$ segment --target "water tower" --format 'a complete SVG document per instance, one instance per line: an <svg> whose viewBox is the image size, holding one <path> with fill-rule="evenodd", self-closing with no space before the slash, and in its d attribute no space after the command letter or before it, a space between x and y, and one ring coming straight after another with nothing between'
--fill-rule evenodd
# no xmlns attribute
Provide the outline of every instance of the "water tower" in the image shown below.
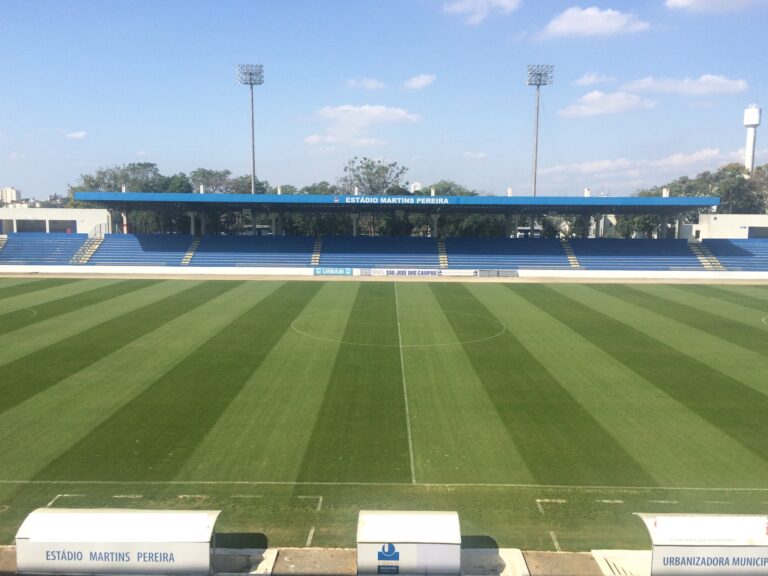
<svg viewBox="0 0 768 576"><path fill-rule="evenodd" d="M752 174L754 167L755 152L756 140L756 128L760 125L761 117L761 110L757 104L752 104L745 109L744 116L744 125L747 129L747 136L745 154L745 167L748 173Z"/></svg>

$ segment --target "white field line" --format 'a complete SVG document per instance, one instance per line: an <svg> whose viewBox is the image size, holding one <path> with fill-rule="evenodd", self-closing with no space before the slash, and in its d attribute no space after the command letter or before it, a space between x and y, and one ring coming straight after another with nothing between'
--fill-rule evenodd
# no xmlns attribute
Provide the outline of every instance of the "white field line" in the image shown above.
<svg viewBox="0 0 768 576"><path fill-rule="evenodd" d="M117 495L113 495L112 497L116 499L140 499L144 497L142 495L130 494L119 494Z"/></svg>
<svg viewBox="0 0 768 576"><path fill-rule="evenodd" d="M251 498L262 498L262 495L233 495L232 498L246 499Z"/></svg>
<svg viewBox="0 0 768 576"><path fill-rule="evenodd" d="M559 504L563 504L568 501L564 499L535 499L536 505L541 515L545 514L544 509L542 505L544 503L552 504L551 503Z"/></svg>
<svg viewBox="0 0 768 576"><path fill-rule="evenodd" d="M313 535L314 537L315 528L313 525L310 529L305 545L305 547L310 547L312 543Z"/></svg>
<svg viewBox="0 0 768 576"><path fill-rule="evenodd" d="M352 481L348 482L245 480L219 481L203 480L199 481L185 480L155 481L85 480L0 480L0 485L22 485L125 486L293 486L348 486L403 487L412 486L428 488L496 488L535 489L581 491L638 492L673 491L680 492L764 493L768 493L768 487L742 488L692 487L670 486L619 486L597 485L557 485L514 483L445 483L399 482L368 482Z"/></svg>
<svg viewBox="0 0 768 576"><path fill-rule="evenodd" d="M200 500L203 499L207 499L208 497L207 495L185 494L178 495L179 500L180 499L196 499Z"/></svg>
<svg viewBox="0 0 768 576"><path fill-rule="evenodd" d="M406 377L404 363L404 358L399 309L397 286L395 282L394 287L396 307L396 314L401 371L403 388L405 412L406 419L407 435L409 450L410 469L411 477L411 484L417 484L415 469L415 464L409 408Z"/></svg>
<svg viewBox="0 0 768 576"><path fill-rule="evenodd" d="M611 504L623 504L624 502L624 500L608 500L604 499L602 500L598 500L596 501L600 503Z"/></svg>
<svg viewBox="0 0 768 576"><path fill-rule="evenodd" d="M561 553L561 549L558 541L554 532L555 531L548 531L556 551Z"/></svg>
<svg viewBox="0 0 768 576"><path fill-rule="evenodd" d="M316 507L316 511L321 511L323 503L323 496L304 495L306 496L297 496L297 498L302 499L317 499L318 501Z"/></svg>
<svg viewBox="0 0 768 576"><path fill-rule="evenodd" d="M46 505L46 509L52 507L55 502L60 498L86 497L82 494L58 494Z"/></svg>
<svg viewBox="0 0 768 576"><path fill-rule="evenodd" d="M664 504L674 505L679 504L679 501L673 500L648 500L649 503Z"/></svg>

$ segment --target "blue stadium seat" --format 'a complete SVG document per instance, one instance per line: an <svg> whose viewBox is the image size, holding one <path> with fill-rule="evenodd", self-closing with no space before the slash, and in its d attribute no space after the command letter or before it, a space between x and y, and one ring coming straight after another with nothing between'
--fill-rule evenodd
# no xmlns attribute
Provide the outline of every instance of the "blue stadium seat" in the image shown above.
<svg viewBox="0 0 768 576"><path fill-rule="evenodd" d="M41 265L68 265L75 254L88 238L87 234L47 233L10 233L4 248L0 252L0 264Z"/></svg>
<svg viewBox="0 0 768 576"><path fill-rule="evenodd" d="M726 269L736 271L768 271L768 239L708 239L701 241Z"/></svg>
<svg viewBox="0 0 768 576"><path fill-rule="evenodd" d="M492 239L450 238L445 240L449 268L468 269L566 269L571 267L560 240L554 239Z"/></svg>
<svg viewBox="0 0 768 576"><path fill-rule="evenodd" d="M191 266L251 266L274 267L310 267L314 246L314 239L309 237L249 236L203 236L199 245L190 263Z"/></svg>
<svg viewBox="0 0 768 576"><path fill-rule="evenodd" d="M622 239L571 239L569 243L582 269L591 270L702 270L703 266L690 249L686 240Z"/></svg>
<svg viewBox="0 0 768 576"><path fill-rule="evenodd" d="M371 268L439 268L439 260L437 240L432 238L414 237L374 237L331 236L324 237L320 261L320 265L326 267Z"/></svg>
<svg viewBox="0 0 768 576"><path fill-rule="evenodd" d="M109 234L104 236L104 241L88 262L89 265L123 265L146 266L179 266L192 241L192 237L188 235L136 234Z"/></svg>

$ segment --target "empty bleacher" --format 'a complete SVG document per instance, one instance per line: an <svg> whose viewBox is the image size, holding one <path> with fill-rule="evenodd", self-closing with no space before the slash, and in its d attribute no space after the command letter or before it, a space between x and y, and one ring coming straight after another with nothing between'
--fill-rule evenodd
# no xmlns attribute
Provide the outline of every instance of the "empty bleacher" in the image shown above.
<svg viewBox="0 0 768 576"><path fill-rule="evenodd" d="M312 237L246 236L203 236L189 264L191 266L252 266L275 267L310 267L315 241Z"/></svg>
<svg viewBox="0 0 768 576"><path fill-rule="evenodd" d="M702 264L690 249L686 240L622 239L571 239L569 242L582 269L589 270L703 270Z"/></svg>
<svg viewBox="0 0 768 576"><path fill-rule="evenodd" d="M436 268L440 266L439 261L437 240L433 238L411 237L392 238L386 237L367 237L333 236L323 238L322 251L320 255L320 266L327 267L372 268Z"/></svg>
<svg viewBox="0 0 768 576"><path fill-rule="evenodd" d="M728 271L768 271L768 239L708 239L701 241Z"/></svg>
<svg viewBox="0 0 768 576"><path fill-rule="evenodd" d="M556 239L492 239L448 238L445 242L448 264L448 268L467 269L565 269L570 268L570 263L561 242Z"/></svg>
<svg viewBox="0 0 768 576"><path fill-rule="evenodd" d="M192 241L192 237L188 235L116 234L109 234L104 236L104 241L88 262L88 265L122 265L145 266L176 266L180 264Z"/></svg>
<svg viewBox="0 0 768 576"><path fill-rule="evenodd" d="M7 240L0 254L0 264L33 265L67 265L78 250L87 239L87 234L47 233L12 233L7 235Z"/></svg>

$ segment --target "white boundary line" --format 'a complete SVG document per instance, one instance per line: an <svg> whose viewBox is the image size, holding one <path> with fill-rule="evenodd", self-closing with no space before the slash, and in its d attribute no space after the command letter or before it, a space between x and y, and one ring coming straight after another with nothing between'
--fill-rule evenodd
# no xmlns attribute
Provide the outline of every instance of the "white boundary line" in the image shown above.
<svg viewBox="0 0 768 576"><path fill-rule="evenodd" d="M316 507L316 511L321 511L323 503L323 496L319 495L303 495L301 496L297 496L298 499L317 499L318 501Z"/></svg>
<svg viewBox="0 0 768 576"><path fill-rule="evenodd" d="M704 487L646 486L569 485L526 484L522 483L448 483L374 482L270 481L248 480L219 481L203 480L199 481L185 480L154 481L60 480L0 480L0 485L41 485L146 486L271 486L348 486L405 487L410 486L428 488L503 488L569 490L576 491L584 490L589 491L601 490L608 491L645 492L663 491L692 492L768 493L768 487L757 487L753 488L739 487L730 488Z"/></svg>
<svg viewBox="0 0 768 576"><path fill-rule="evenodd" d="M561 552L561 548L554 532L555 531L548 531L556 551L557 553Z"/></svg>
<svg viewBox="0 0 768 576"><path fill-rule="evenodd" d="M315 532L315 528L316 527L312 526L309 531L307 539L305 545L305 547L310 547L312 543L313 537Z"/></svg>
<svg viewBox="0 0 768 576"><path fill-rule="evenodd" d="M85 495L81 494L58 494L46 505L46 509L52 507L55 502L60 498L77 497L85 497Z"/></svg>
<svg viewBox="0 0 768 576"><path fill-rule="evenodd" d="M395 282L394 287L396 310L396 315L398 334L398 340L400 359L403 390L406 422L409 453L411 480L411 484L417 484L415 469L415 464L409 408L404 360L399 310L399 304L397 286Z"/></svg>

